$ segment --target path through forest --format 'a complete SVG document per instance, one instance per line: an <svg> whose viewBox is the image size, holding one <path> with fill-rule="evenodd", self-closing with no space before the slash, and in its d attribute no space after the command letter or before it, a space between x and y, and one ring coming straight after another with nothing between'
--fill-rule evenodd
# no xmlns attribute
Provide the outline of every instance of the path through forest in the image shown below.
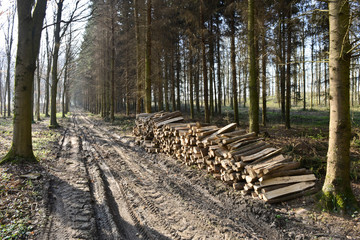
<svg viewBox="0 0 360 240"><path fill-rule="evenodd" d="M57 159L47 168L52 176L49 185L47 223L43 233L43 239L188 239L283 239L289 238L306 239L311 236L326 236L321 229L296 220L279 218L274 208L261 202L242 197L235 192L231 191L222 183L195 169L183 165L170 157L160 154L148 154L140 147L134 145L133 137L125 135L114 128L104 126L91 119L85 114L79 112L71 116L71 121L66 127L58 149Z"/></svg>

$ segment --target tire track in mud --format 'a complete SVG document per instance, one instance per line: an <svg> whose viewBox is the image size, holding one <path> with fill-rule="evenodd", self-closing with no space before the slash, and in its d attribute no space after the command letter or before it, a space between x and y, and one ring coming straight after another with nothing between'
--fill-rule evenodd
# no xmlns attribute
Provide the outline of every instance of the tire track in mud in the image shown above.
<svg viewBox="0 0 360 240"><path fill-rule="evenodd" d="M84 123L83 127L89 136L92 131L93 147L100 156L108 156L103 148L109 149L111 153L110 157L101 159L111 167L115 177L122 187L121 195L129 201L129 211L137 212L137 218L149 225L160 232L164 232L173 239L200 239L206 237L210 239L235 239L248 238L255 239L264 237L281 239L282 235L263 222L258 221L252 212L247 210L244 205L236 206L228 199L219 199L198 185L192 180L182 176L182 172L173 170L180 167L174 164L164 163L156 157L146 153L142 155L127 144L122 142L121 137L99 126L80 114L79 116ZM168 211L173 208L177 208L177 211ZM153 162L147 158L155 158ZM156 220L159 224L154 224ZM165 158L167 156L159 155Z"/></svg>
<svg viewBox="0 0 360 240"><path fill-rule="evenodd" d="M59 147L56 158L49 169L50 179L48 189L48 195L46 201L46 223L43 230L42 239L96 239L96 234L95 221L93 211L91 204L91 199L90 192L85 164L81 157L81 142L72 128L65 130L62 138L59 143Z"/></svg>
<svg viewBox="0 0 360 240"><path fill-rule="evenodd" d="M104 175L108 179L104 180L109 182L109 189L114 200L114 204L118 208L122 208L126 205L127 212L119 213L120 217L124 217L129 220L129 215L132 221L130 224L135 227L140 234L138 234L131 236L127 236L127 239L169 239L154 231L143 226L139 216L134 209L134 202L127 196L129 195L128 190L127 184L125 179L119 180L121 181L116 181L115 178L109 168L105 163L103 157L104 153L98 148L96 140L99 140L92 137L93 140L91 146L91 150L101 162L98 163L100 168ZM83 134L90 135L90 134L86 128L82 129ZM123 231L129 231L125 228L122 228ZM173 239L178 239L175 234ZM124 201L120 201L119 197L120 198ZM128 216L123 216L127 214Z"/></svg>

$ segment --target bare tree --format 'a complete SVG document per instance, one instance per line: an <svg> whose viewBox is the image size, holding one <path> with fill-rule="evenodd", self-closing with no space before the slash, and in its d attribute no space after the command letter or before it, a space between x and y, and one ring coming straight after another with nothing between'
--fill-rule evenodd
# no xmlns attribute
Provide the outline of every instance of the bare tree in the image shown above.
<svg viewBox="0 0 360 240"><path fill-rule="evenodd" d="M10 83L11 77L10 79L11 71L10 73L11 67L11 59L13 42L13 38L14 22L16 11L16 5L14 4L11 8L9 13L7 17L7 26L5 34L5 47L7 62L7 72L6 79L7 99L7 116L10 117L11 115L11 81Z"/></svg>
<svg viewBox="0 0 360 240"><path fill-rule="evenodd" d="M16 58L15 83L14 114L13 137L12 146L7 155L0 161L1 163L10 162L32 162L36 161L32 148L31 125L31 120L32 111L31 107L32 87L34 80L34 74L36 67L36 60L38 56L43 22L45 14L47 0L29 1L17 0L18 18L18 46Z"/></svg>
<svg viewBox="0 0 360 240"><path fill-rule="evenodd" d="M146 35L146 44L145 65L145 111L148 113L152 112L151 111L151 61L151 15L152 7L151 0L147 0L147 14Z"/></svg>
<svg viewBox="0 0 360 240"><path fill-rule="evenodd" d="M58 63L59 53L61 41L67 31L68 28L71 23L82 17L83 10L77 11L84 6L80 6L80 0L77 0L74 4L74 8L70 14L69 20L64 21L62 17L63 11L63 6L64 0L58 0L56 3L57 6L56 21L54 24L55 25L54 36L54 49L53 54L52 71L51 100L50 128L56 128L59 126L57 122L56 114L57 110L56 102L57 96L57 87L59 79L58 72Z"/></svg>
<svg viewBox="0 0 360 240"><path fill-rule="evenodd" d="M258 69L256 67L255 45L254 26L254 0L248 0L248 41L249 63L249 87L250 97L249 120L249 131L257 133L259 132L259 96L257 84Z"/></svg>

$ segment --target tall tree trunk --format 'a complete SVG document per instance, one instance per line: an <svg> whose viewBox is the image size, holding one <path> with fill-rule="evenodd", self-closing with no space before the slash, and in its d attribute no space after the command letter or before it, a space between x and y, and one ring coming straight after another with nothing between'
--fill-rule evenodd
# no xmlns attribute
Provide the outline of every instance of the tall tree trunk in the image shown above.
<svg viewBox="0 0 360 240"><path fill-rule="evenodd" d="M110 82L111 86L110 95L110 121L114 123L115 117L114 118L115 110L115 19L115 10L116 12L115 5L115 0L111 0L110 3L111 7L110 12L111 10L111 45L110 43L111 49L111 78Z"/></svg>
<svg viewBox="0 0 360 240"><path fill-rule="evenodd" d="M124 61L126 62L125 65L126 65L125 68L125 99L126 97L125 102L126 116L129 116L130 112L130 90L129 86L130 82L129 75L129 61ZM128 60L129 56L129 55L127 47L126 49L126 56Z"/></svg>
<svg viewBox="0 0 360 240"><path fill-rule="evenodd" d="M11 115L11 92L10 75L11 57L11 53L7 53L7 74L6 79L7 97L7 102L8 100L7 107L7 116L10 117Z"/></svg>
<svg viewBox="0 0 360 240"><path fill-rule="evenodd" d="M12 13L11 11L8 16L8 30L5 36L6 43L5 44L6 48L7 66L6 84L7 90L8 96L7 94L8 105L8 109L7 114L9 118L11 115L11 91L10 76L12 48L13 44L13 34L14 24L15 12L15 8Z"/></svg>
<svg viewBox="0 0 360 240"><path fill-rule="evenodd" d="M57 77L58 71L58 61L60 45L60 27L62 16L63 0L60 0L57 4L57 15L54 34L55 45L54 46L52 74L51 96L50 128L56 128L59 126L57 122L56 116L57 108L56 103L57 105L57 93L58 75Z"/></svg>
<svg viewBox="0 0 360 240"><path fill-rule="evenodd" d="M190 96L190 116L192 120L194 117L194 104L193 87L193 67L192 69L193 61L193 52L190 40L189 41L189 67L188 65L189 74Z"/></svg>
<svg viewBox="0 0 360 240"><path fill-rule="evenodd" d="M171 83L171 95L172 111L175 111L176 109L176 102L175 85L175 79L174 62L174 50L171 51L171 56L170 63L171 63L169 71L170 75Z"/></svg>
<svg viewBox="0 0 360 240"><path fill-rule="evenodd" d="M213 19L211 15L210 20L210 24L209 35L210 33L209 40L209 60L210 64L209 73L210 91L210 100L209 98L210 104L210 116L214 116L214 86L213 82L214 58L214 52L213 25Z"/></svg>
<svg viewBox="0 0 360 240"><path fill-rule="evenodd" d="M320 64L321 59L320 52L318 55L318 64L317 62L318 70L318 79L317 83L318 97L318 106L320 106L321 102L321 81L322 75L321 66L321 62Z"/></svg>
<svg viewBox="0 0 360 240"><path fill-rule="evenodd" d="M246 92L248 80L248 74L247 65L245 62L244 67L243 73L245 73L244 79L243 82L244 89L243 96L243 105L244 109L246 107L247 99L247 90Z"/></svg>
<svg viewBox="0 0 360 240"><path fill-rule="evenodd" d="M324 103L326 107L327 105L327 99L328 101L327 96L328 94L327 89L328 81L327 66L325 61L324 63Z"/></svg>
<svg viewBox="0 0 360 240"><path fill-rule="evenodd" d="M196 112L199 113L200 113L200 85L199 87L200 83L200 64L199 62L201 61L197 61L196 71L195 80L195 93L196 97L195 95L196 101Z"/></svg>
<svg viewBox="0 0 360 240"><path fill-rule="evenodd" d="M329 60L330 78L330 113L329 136L329 144L327 158L327 170L324 184L322 189L323 193L323 202L325 207L330 210L336 210L345 211L349 213L357 209L357 205L356 200L352 192L350 181L350 145L351 129L350 114L349 91L350 83L349 79L350 71L350 56L349 51L351 47L347 30L349 26L350 11L349 2L346 0L337 0L335 1L329 1L330 46Z"/></svg>
<svg viewBox="0 0 360 240"><path fill-rule="evenodd" d="M286 104L285 121L285 125L286 129L290 129L290 118L291 98L291 51L291 42L292 34L291 23L290 21L292 13L291 12L292 5L291 2L288 6L288 13L287 20L288 18L287 29L287 64L286 71L287 69L286 78Z"/></svg>
<svg viewBox="0 0 360 240"><path fill-rule="evenodd" d="M180 86L180 76L181 68L180 55L179 42L177 42L176 51L176 88L177 92L176 105L177 110L181 110L181 103Z"/></svg>
<svg viewBox="0 0 360 240"><path fill-rule="evenodd" d="M39 61L38 59L37 76L37 91L36 108L36 115L37 121L40 121L41 120L40 115L40 97L41 89L40 82L41 78L40 73L40 68Z"/></svg>
<svg viewBox="0 0 360 240"><path fill-rule="evenodd" d="M51 48L48 34L48 30L46 28L46 39L47 57L47 69L45 83L45 117L49 117L49 111L50 93L50 75L52 63L52 59Z"/></svg>
<svg viewBox="0 0 360 240"><path fill-rule="evenodd" d="M259 131L259 97L257 83L257 77L258 75L256 67L255 45L254 26L254 0L248 0L248 40L249 62L249 86L250 96L249 119L249 132L254 132L257 134Z"/></svg>
<svg viewBox="0 0 360 240"><path fill-rule="evenodd" d="M204 97L205 123L209 123L210 122L210 118L208 102L208 86L207 67L206 58L205 35L204 30L205 32L204 21L204 0L200 0L200 21L201 35L201 39L202 59L202 66L203 78L204 90L203 88L204 93Z"/></svg>
<svg viewBox="0 0 360 240"><path fill-rule="evenodd" d="M36 67L36 61L39 52L42 26L46 8L47 0L38 0L35 5L32 1L25 1L17 0L18 12L18 45L16 59L15 82L14 112L13 125L13 137L12 146L8 153L0 162L0 163L9 162L27 162L36 161L32 150L31 119L32 112L31 105L32 87L34 80L34 74ZM31 18L28 16L34 16Z"/></svg>
<svg viewBox="0 0 360 240"><path fill-rule="evenodd" d="M230 48L231 54L230 52L231 64L232 86L233 107L234 109L234 122L238 124L239 126L239 121L238 102L237 86L236 75L237 77L236 70L236 63L235 44L235 9L233 9L231 14L230 21L230 27L231 35L230 40L231 44Z"/></svg>
<svg viewBox="0 0 360 240"><path fill-rule="evenodd" d="M286 94L285 96L286 91L285 87L286 88L285 84L286 80L285 71L285 38L284 36L285 32L284 28L285 24L283 23L284 21L284 17L281 17L281 23L280 21L281 26L279 28L279 43L280 53L279 51L280 57L280 64L281 62L280 69L280 82L281 102L281 111L282 121L285 122L286 107L285 106L286 100L285 102Z"/></svg>
<svg viewBox="0 0 360 240"><path fill-rule="evenodd" d="M281 89L280 84L281 86L280 79L282 77L278 76L280 75L279 62L278 60L276 63L275 69L276 75L275 73L275 78L276 84L275 82L276 88L276 97L278 104L279 108L281 108L281 92L280 94Z"/></svg>
<svg viewBox="0 0 360 240"><path fill-rule="evenodd" d="M303 22L302 45L302 64L303 76L302 74L303 80L303 110L306 110L306 77L305 60L305 27L305 22Z"/></svg>
<svg viewBox="0 0 360 240"><path fill-rule="evenodd" d="M168 87L169 82L168 78L169 80L169 70L168 72L169 64L169 59L167 53L165 56L165 78L164 87L165 95L164 93L165 99L165 111L169 112L169 91Z"/></svg>
<svg viewBox="0 0 360 240"><path fill-rule="evenodd" d="M263 126L266 126L267 118L267 91L266 74L267 68L266 70L267 58L266 47L267 45L265 37L266 33L266 29L264 27L262 37L262 122Z"/></svg>
<svg viewBox="0 0 360 240"><path fill-rule="evenodd" d="M151 68L151 17L152 5L151 0L147 0L147 15L146 36L146 44L145 65L145 112L147 113L151 113L151 101L152 103L151 94L151 73L152 75Z"/></svg>
<svg viewBox="0 0 360 240"><path fill-rule="evenodd" d="M311 89L310 104L310 109L313 109L313 99L314 83L314 39L312 39L311 48L311 86L310 91Z"/></svg>
<svg viewBox="0 0 360 240"><path fill-rule="evenodd" d="M134 0L134 19L135 25L134 23L135 28L136 48L136 56L137 54L136 61L136 66L137 86L137 95L136 108L136 112L137 114L141 113L141 105L143 93L143 85L141 77L141 62L140 43L140 32L139 27L138 4L138 0Z"/></svg>
<svg viewBox="0 0 360 240"><path fill-rule="evenodd" d="M162 73L163 69L161 65L161 57L159 53L158 60L158 65L161 66L158 71L158 91L159 97L158 101L159 107L159 111L160 111L164 110L163 91L163 77Z"/></svg>
<svg viewBox="0 0 360 240"><path fill-rule="evenodd" d="M222 104L222 88L221 69L221 58L220 51L221 45L220 41L221 39L220 34L220 30L219 19L217 22L217 71L218 89L218 111L220 115L222 112L222 108L221 110Z"/></svg>

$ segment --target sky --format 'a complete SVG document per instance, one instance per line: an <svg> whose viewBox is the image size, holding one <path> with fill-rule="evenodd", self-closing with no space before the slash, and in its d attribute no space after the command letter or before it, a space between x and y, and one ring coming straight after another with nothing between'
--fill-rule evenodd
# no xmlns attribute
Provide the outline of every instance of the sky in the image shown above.
<svg viewBox="0 0 360 240"><path fill-rule="evenodd" d="M0 0L0 62L5 56L5 33L8 28L7 20L8 16L12 13L13 5L16 4L16 0ZM50 0L47 5L46 18L43 24L51 25L54 21L54 16L56 9L56 4L55 0ZM73 23L72 29L77 29L76 37L77 37L73 42L77 44L81 44L82 38L86 23L86 19L81 22L77 22ZM63 15L63 19L67 20L75 7L75 0L64 0ZM79 18L85 16L89 15L90 11L88 8L89 4L89 0L79 0L79 7L75 15L79 14ZM17 15L15 16L14 35L14 39L12 53L12 59L15 60L17 41L17 30L18 26L17 19ZM54 29L53 26L48 27L48 31L50 39L52 39ZM44 46L45 30L42 33L42 49L39 51L44 51L45 47Z"/></svg>

